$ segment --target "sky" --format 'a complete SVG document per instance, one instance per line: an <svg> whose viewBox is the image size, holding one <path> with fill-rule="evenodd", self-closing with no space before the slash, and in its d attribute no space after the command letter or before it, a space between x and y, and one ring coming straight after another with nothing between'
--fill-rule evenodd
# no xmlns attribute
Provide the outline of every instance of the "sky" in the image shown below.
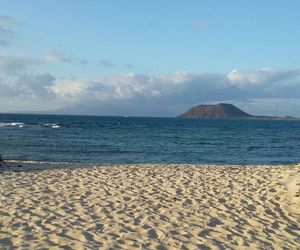
<svg viewBox="0 0 300 250"><path fill-rule="evenodd" d="M154 116L177 116L190 107L199 104L226 102L231 103L252 114L261 115L287 115L300 116L300 0L255 0L249 1L227 0L186 0L155 0L151 1L141 0L120 1L114 0L42 0L0 0L0 112L37 112L64 108L64 112L111 115Z"/></svg>

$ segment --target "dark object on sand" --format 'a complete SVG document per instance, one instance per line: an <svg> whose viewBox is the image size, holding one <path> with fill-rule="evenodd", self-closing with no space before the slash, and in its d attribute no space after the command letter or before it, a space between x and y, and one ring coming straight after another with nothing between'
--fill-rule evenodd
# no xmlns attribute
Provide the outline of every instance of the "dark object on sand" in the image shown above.
<svg viewBox="0 0 300 250"><path fill-rule="evenodd" d="M4 165L4 161L1 155L0 156L0 165L1 167L3 163Z"/></svg>

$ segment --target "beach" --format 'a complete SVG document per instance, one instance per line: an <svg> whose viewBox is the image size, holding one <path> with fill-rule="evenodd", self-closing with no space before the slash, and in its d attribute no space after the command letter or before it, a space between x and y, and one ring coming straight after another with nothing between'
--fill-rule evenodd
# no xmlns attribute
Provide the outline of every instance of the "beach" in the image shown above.
<svg viewBox="0 0 300 250"><path fill-rule="evenodd" d="M300 243L300 165L270 166L206 165L173 165L151 164L100 166L41 169L29 165L21 167L0 168L0 249L18 248L23 249L192 249L299 249Z"/></svg>

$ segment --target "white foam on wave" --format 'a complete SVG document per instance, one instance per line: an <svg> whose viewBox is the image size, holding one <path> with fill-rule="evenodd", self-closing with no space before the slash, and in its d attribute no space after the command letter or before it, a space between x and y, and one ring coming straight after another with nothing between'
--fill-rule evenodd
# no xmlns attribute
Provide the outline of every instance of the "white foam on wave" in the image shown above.
<svg viewBox="0 0 300 250"><path fill-rule="evenodd" d="M52 128L56 129L61 128L61 125L54 123L47 123L31 124L27 124L20 122L0 122L0 128L3 127L16 127L23 128L25 126L31 126L29 125L36 126L40 126Z"/></svg>
<svg viewBox="0 0 300 250"><path fill-rule="evenodd" d="M0 127L6 127L10 126L15 127L21 127L19 128L24 127L25 124L20 122L7 122L9 123L0 122Z"/></svg>
<svg viewBox="0 0 300 250"><path fill-rule="evenodd" d="M61 126L59 124L51 123L43 123L42 125L46 127L56 128L60 128Z"/></svg>
<svg viewBox="0 0 300 250"><path fill-rule="evenodd" d="M66 162L61 162L49 161L45 161L29 160L19 160L9 159L4 161L7 163L18 164L49 164L53 165L62 164L70 164L72 163Z"/></svg>

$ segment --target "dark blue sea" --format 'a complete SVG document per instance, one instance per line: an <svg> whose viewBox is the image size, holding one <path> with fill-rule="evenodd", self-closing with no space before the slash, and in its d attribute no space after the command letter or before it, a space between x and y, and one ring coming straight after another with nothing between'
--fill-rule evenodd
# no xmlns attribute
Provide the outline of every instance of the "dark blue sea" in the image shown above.
<svg viewBox="0 0 300 250"><path fill-rule="evenodd" d="M266 120L216 120L194 119L166 118L111 117L79 116L34 115L0 114L0 153L5 160L55 162L88 164L150 163L204 163L261 164L287 164L300 162L300 121Z"/></svg>

